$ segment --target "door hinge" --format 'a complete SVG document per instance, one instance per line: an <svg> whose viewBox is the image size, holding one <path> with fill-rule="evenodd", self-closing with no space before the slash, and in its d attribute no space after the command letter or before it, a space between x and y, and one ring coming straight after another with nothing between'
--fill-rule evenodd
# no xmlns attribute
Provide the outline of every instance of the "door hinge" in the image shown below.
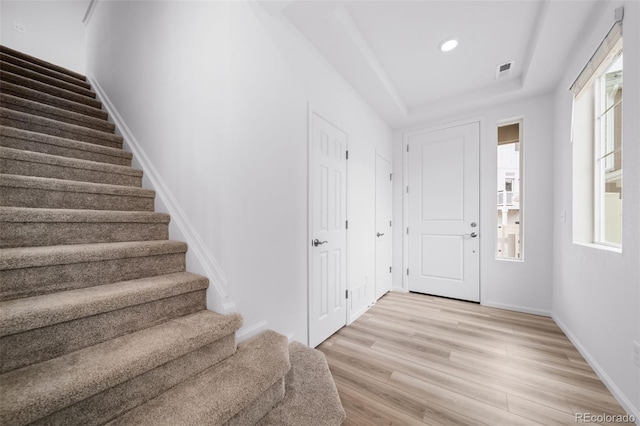
<svg viewBox="0 0 640 426"><path fill-rule="evenodd" d="M390 174L390 180L392 180L392 178L393 174L391 172Z"/></svg>
<svg viewBox="0 0 640 426"><path fill-rule="evenodd" d="M408 267L406 273L408 277L409 274L409 269Z"/></svg>
<svg viewBox="0 0 640 426"><path fill-rule="evenodd" d="M389 272L392 273L392 268L391 265L389 268Z"/></svg>
<svg viewBox="0 0 640 426"><path fill-rule="evenodd" d="M349 224L348 226L348 220L346 220L345 223L345 229L348 229Z"/></svg>
<svg viewBox="0 0 640 426"><path fill-rule="evenodd" d="M406 233L408 236L409 232L409 227L407 227L406 229Z"/></svg>
<svg viewBox="0 0 640 426"><path fill-rule="evenodd" d="M345 290L345 298L347 299L349 298L349 294L348 290Z"/></svg>
<svg viewBox="0 0 640 426"><path fill-rule="evenodd" d="M349 152L347 149L346 154L346 160L350 159L349 158Z"/></svg>
<svg viewBox="0 0 640 426"><path fill-rule="evenodd" d="M406 151L409 152L409 145L406 146Z"/></svg>
<svg viewBox="0 0 640 426"><path fill-rule="evenodd" d="M409 186L406 186L406 192L408 195L409 191Z"/></svg>
<svg viewBox="0 0 640 426"><path fill-rule="evenodd" d="M392 221L389 221L389 226L392 227Z"/></svg>

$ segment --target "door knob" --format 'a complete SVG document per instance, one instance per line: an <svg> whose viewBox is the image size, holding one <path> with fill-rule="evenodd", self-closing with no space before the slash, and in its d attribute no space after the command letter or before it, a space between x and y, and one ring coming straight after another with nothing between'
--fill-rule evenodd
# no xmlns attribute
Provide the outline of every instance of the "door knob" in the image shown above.
<svg viewBox="0 0 640 426"><path fill-rule="evenodd" d="M472 232L469 234L464 234L464 236L468 236L472 238L476 238L478 234L476 232Z"/></svg>
<svg viewBox="0 0 640 426"><path fill-rule="evenodd" d="M316 239L312 242L315 247L316 247L323 244L327 243L327 241L320 241L317 239Z"/></svg>
<svg viewBox="0 0 640 426"><path fill-rule="evenodd" d="M376 235L378 236L376 237L380 237L384 235L384 233L379 233L379 231Z"/></svg>

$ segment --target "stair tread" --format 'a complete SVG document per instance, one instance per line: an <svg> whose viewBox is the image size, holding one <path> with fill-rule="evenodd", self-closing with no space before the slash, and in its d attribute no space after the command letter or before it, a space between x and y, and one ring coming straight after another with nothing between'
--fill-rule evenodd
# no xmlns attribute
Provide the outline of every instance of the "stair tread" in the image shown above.
<svg viewBox="0 0 640 426"><path fill-rule="evenodd" d="M49 178L16 175L0 174L0 187L10 187L27 188L57 191L87 193L117 195L122 195L145 198L154 198L156 191L137 187L86 182Z"/></svg>
<svg viewBox="0 0 640 426"><path fill-rule="evenodd" d="M144 404L126 413L108 424L111 426L147 424L162 425L189 424L222 424L239 412L285 375L290 368L287 337L271 331L267 331L239 345L236 354L229 358L182 383Z"/></svg>
<svg viewBox="0 0 640 426"><path fill-rule="evenodd" d="M9 94L0 93L0 105L8 109L14 109L17 107L22 107L45 114L53 115L59 117L75 120L77 122L81 122L83 127L91 126L95 126L103 128L105 132L113 133L115 129L115 125L105 119L100 118L72 111L62 108L50 105L33 100L23 98Z"/></svg>
<svg viewBox="0 0 640 426"><path fill-rule="evenodd" d="M60 87L73 92L95 99L97 95L92 90L77 85L54 77L49 76L27 68L16 65L0 59L0 69L16 74L20 73L24 76L33 80L40 81L53 86Z"/></svg>
<svg viewBox="0 0 640 426"><path fill-rule="evenodd" d="M43 295L0 302L0 336L8 335L77 319L144 303L207 288L209 283L207 278L187 272L177 273L126 281L74 290L65 291Z"/></svg>
<svg viewBox="0 0 640 426"><path fill-rule="evenodd" d="M234 332L241 320L238 314L223 316L207 310L175 319L162 324L135 332L46 361L6 373L1 376L3 397L3 404L0 413L0 424L28 423L155 368Z"/></svg>
<svg viewBox="0 0 640 426"><path fill-rule="evenodd" d="M133 154L118 148L114 148L75 140L31 131L4 126L0 126L0 136L10 137L54 145L85 151L89 151L103 154L131 159Z"/></svg>
<svg viewBox="0 0 640 426"><path fill-rule="evenodd" d="M53 69L42 66L32 62L27 61L18 57L10 55L4 52L0 52L0 58L5 61L20 67L29 69L40 73L46 75L66 81L88 89L92 86L85 80L81 80L68 74L62 73Z"/></svg>
<svg viewBox="0 0 640 426"><path fill-rule="evenodd" d="M0 207L0 222L57 222L82 223L169 223L170 219L169 215L164 213L141 211L121 211L99 210L65 209L32 208L22 207Z"/></svg>
<svg viewBox="0 0 640 426"><path fill-rule="evenodd" d="M264 417L257 424L261 426L295 426L309 424L316 426L340 426L346 417L340 398L324 355L320 352L297 342L292 342L289 347L291 369L286 377L286 389L284 399L279 403Z"/></svg>
<svg viewBox="0 0 640 426"><path fill-rule="evenodd" d="M97 107L67 99L58 97L54 95L7 81L0 79L0 88L3 93L10 94L19 98L28 99L44 104L54 106L62 109L97 118L106 120L108 117L108 113Z"/></svg>
<svg viewBox="0 0 640 426"><path fill-rule="evenodd" d="M0 259L0 270L4 270L57 265L102 261L114 259L142 257L176 253L185 253L187 249L187 243L169 240L156 240L152 241L143 241L68 245L33 247L20 247L3 249Z"/></svg>
<svg viewBox="0 0 640 426"><path fill-rule="evenodd" d="M83 75L77 72L41 59L16 50L10 48L6 46L0 44L0 51L4 53L24 60L35 64L67 74L76 78L82 81L86 81L86 76Z"/></svg>
<svg viewBox="0 0 640 426"><path fill-rule="evenodd" d="M14 84L21 85L36 91L43 92L58 97L71 100L75 102L85 104L100 109L102 106L101 102L94 98L88 97L78 93L56 86L52 85L20 75L9 72L4 70L0 70L0 76L2 80L8 81Z"/></svg>
<svg viewBox="0 0 640 426"><path fill-rule="evenodd" d="M78 125L67 123L52 119L18 111L2 107L0 107L0 118L5 119L9 119L40 126L51 128L61 131L78 135L112 142L122 144L123 140L122 136L115 135L115 134L86 127Z"/></svg>
<svg viewBox="0 0 640 426"><path fill-rule="evenodd" d="M0 147L0 158L54 165L64 167L88 170L110 173L141 177L143 174L141 170L126 166L104 163L81 159L53 155L4 147Z"/></svg>

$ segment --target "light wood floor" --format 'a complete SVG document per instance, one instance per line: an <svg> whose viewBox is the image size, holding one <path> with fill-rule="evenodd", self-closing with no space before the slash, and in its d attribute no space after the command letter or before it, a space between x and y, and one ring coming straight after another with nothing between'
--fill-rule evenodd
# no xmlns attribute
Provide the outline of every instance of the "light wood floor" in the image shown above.
<svg viewBox="0 0 640 426"><path fill-rule="evenodd" d="M389 293L353 324L340 330L318 347L326 356L347 414L345 425L509 425L576 425L576 413L625 415L624 411L552 319L485 307L475 304L416 294Z"/></svg>

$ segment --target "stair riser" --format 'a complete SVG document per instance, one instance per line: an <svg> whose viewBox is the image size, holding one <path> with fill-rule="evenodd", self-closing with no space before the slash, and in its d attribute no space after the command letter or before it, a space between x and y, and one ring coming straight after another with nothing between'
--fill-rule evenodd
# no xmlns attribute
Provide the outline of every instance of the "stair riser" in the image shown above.
<svg viewBox="0 0 640 426"><path fill-rule="evenodd" d="M59 109L33 101L21 98L14 97L10 98L7 96L0 99L0 106L8 109L55 120L70 124L81 126L92 129L109 133L113 133L115 128L114 124L104 120L73 112L66 110Z"/></svg>
<svg viewBox="0 0 640 426"><path fill-rule="evenodd" d="M44 361L133 332L165 322L171 319L190 314L206 309L206 290L200 290L139 305L87 317L0 338L0 374L35 363Z"/></svg>
<svg viewBox="0 0 640 426"><path fill-rule="evenodd" d="M123 258L103 261L5 270L0 271L0 301L51 293L55 292L89 287L118 282L179 272L183 272L185 268L185 258L184 253L175 253L153 256Z"/></svg>
<svg viewBox="0 0 640 426"><path fill-rule="evenodd" d="M43 177L67 180L127 186L138 187L142 187L142 177L122 174L110 173L99 171L61 166L60 165L23 161L4 158L0 158L0 173L27 176Z"/></svg>
<svg viewBox="0 0 640 426"><path fill-rule="evenodd" d="M90 106L94 108L101 109L102 106L100 102L95 99L54 86L30 79L11 73L4 71L0 71L0 78L7 82L18 85L54 96Z"/></svg>
<svg viewBox="0 0 640 426"><path fill-rule="evenodd" d="M4 93L58 108L101 119L107 120L108 114L100 109L52 95L36 90L4 81L0 81L0 91Z"/></svg>
<svg viewBox="0 0 640 426"><path fill-rule="evenodd" d="M109 210L130 211L154 211L154 202L153 198L119 195L58 191L32 188L10 187L0 187L2 194L0 198L0 205L5 206L38 208L75 209Z"/></svg>
<svg viewBox="0 0 640 426"><path fill-rule="evenodd" d="M70 147L52 144L35 140L25 139L11 136L1 135L0 140L0 146L16 149L67 157L118 165L131 166L131 158L112 155Z"/></svg>
<svg viewBox="0 0 640 426"><path fill-rule="evenodd" d="M35 223L31 222L25 223L6 222L0 224L1 233L3 237L0 241L0 248L27 247L79 244L139 241L168 240L168 223L128 223L124 222L106 223L81 222L77 223L43 222Z"/></svg>
<svg viewBox="0 0 640 426"><path fill-rule="evenodd" d="M235 426L254 425L261 419L268 414L271 409L285 397L285 379L281 378L273 385L264 392L248 406L225 423L225 426Z"/></svg>
<svg viewBox="0 0 640 426"><path fill-rule="evenodd" d="M55 78L87 89L91 88L89 83L66 74L32 63L10 55L5 53L0 53L0 59L7 63L33 71L40 73L40 74Z"/></svg>
<svg viewBox="0 0 640 426"><path fill-rule="evenodd" d="M234 354L236 349L235 336L231 334L203 347L162 365L157 368L98 394L56 412L31 424L44 426L58 424L84 426L101 425L122 414L150 400L176 385L218 363Z"/></svg>
<svg viewBox="0 0 640 426"><path fill-rule="evenodd" d="M75 140L118 149L122 148L122 142L117 136L106 133L101 137L85 134L77 130L83 129L69 129L59 126L55 126L56 122L44 124L33 121L24 121L7 117L0 117L0 125L49 135L64 138Z"/></svg>
<svg viewBox="0 0 640 426"><path fill-rule="evenodd" d="M63 80L42 74L32 70L28 69L3 61L0 61L0 69L18 75L37 81L67 90L91 98L95 98L96 97L95 93L89 89L67 82Z"/></svg>
<svg viewBox="0 0 640 426"><path fill-rule="evenodd" d="M82 81L86 81L86 77L78 73L40 59L31 56L7 47L5 46L0 46L0 51L6 54L20 59L55 71L65 74Z"/></svg>

